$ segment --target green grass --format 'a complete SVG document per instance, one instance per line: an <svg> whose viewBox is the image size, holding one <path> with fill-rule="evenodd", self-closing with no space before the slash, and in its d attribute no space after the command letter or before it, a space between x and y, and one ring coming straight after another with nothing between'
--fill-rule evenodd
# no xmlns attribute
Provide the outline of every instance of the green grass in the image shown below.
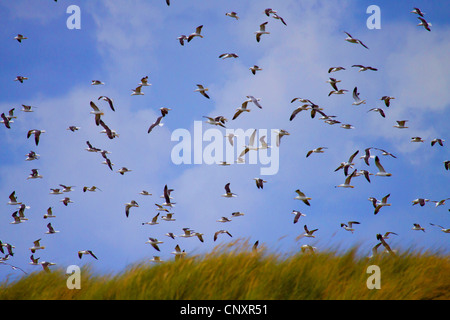
<svg viewBox="0 0 450 320"><path fill-rule="evenodd" d="M203 256L187 257L183 259L156 264L148 262L139 262L116 274L98 275L89 268L81 268L81 289L67 289L66 282L68 277L63 269L53 269L51 273L41 271L26 275L10 283L0 283L0 299L87 299L91 300L108 299L145 299L178 300L184 299L249 300L332 299L406 299L410 300L429 299L450 299L450 257L433 253L408 251L397 256L382 255L373 259L358 256L356 248L343 253L330 252L300 253L284 256L269 253L264 250L254 254L247 242L237 241L222 247L218 247L212 252ZM367 289L366 282L370 274L366 272L368 265L379 265L381 272L381 289Z"/></svg>

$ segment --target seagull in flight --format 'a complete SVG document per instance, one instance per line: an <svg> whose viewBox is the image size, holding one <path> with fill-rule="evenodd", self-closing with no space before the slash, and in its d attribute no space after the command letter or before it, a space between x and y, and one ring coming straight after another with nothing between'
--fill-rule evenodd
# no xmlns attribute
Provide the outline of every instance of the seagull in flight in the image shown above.
<svg viewBox="0 0 450 320"><path fill-rule="evenodd" d="M201 25L197 27L195 32L190 34L187 39L188 43L189 42L195 37L198 37L203 38L203 35L201 33L203 25Z"/></svg>
<svg viewBox="0 0 450 320"><path fill-rule="evenodd" d="M138 203L134 200L133 200L130 202L125 204L126 217L130 216L129 215L129 212L130 208L135 207L139 207Z"/></svg>
<svg viewBox="0 0 450 320"><path fill-rule="evenodd" d="M236 194L231 192L230 187L230 183L227 183L224 188L225 188L226 193L221 196L224 197L229 198L236 197L238 196Z"/></svg>
<svg viewBox="0 0 450 320"><path fill-rule="evenodd" d="M429 28L433 25L431 23L427 22L424 18L419 16L420 17L416 17L421 21L418 25L417 23L417 26L423 26L427 31L431 31L431 28Z"/></svg>
<svg viewBox="0 0 450 320"><path fill-rule="evenodd" d="M133 92L131 93L132 97L134 95L144 95L144 93L140 90L142 89L142 85L138 85L135 89L132 89Z"/></svg>
<svg viewBox="0 0 450 320"><path fill-rule="evenodd" d="M98 100L103 99L101 100L107 101L112 111L115 111L113 103L113 100L106 96L100 96L98 99Z"/></svg>
<svg viewBox="0 0 450 320"><path fill-rule="evenodd" d="M197 84L197 86L198 88L193 91L195 92L199 92L205 97L209 99L211 98L206 93L209 89L204 87L203 85L199 84Z"/></svg>
<svg viewBox="0 0 450 320"><path fill-rule="evenodd" d="M40 140L40 136L41 134L47 132L44 130L32 129L27 132L27 138L29 138L33 133L35 137L35 142L36 146L38 145Z"/></svg>
<svg viewBox="0 0 450 320"><path fill-rule="evenodd" d="M265 22L260 25L260 29L258 31L254 32L256 34L256 38L257 42L260 42L261 36L261 35L266 34L270 34L270 32L265 31L265 28L268 22Z"/></svg>
<svg viewBox="0 0 450 320"><path fill-rule="evenodd" d="M354 229L352 228L353 224L360 224L360 222L354 221L348 221L348 223L347 224L343 223L340 224L341 228L343 227L345 230L350 231L353 233Z"/></svg>
<svg viewBox="0 0 450 320"><path fill-rule="evenodd" d="M229 17L234 18L237 20L240 18L238 17L236 12L232 11L233 12L228 12L224 14Z"/></svg>
<svg viewBox="0 0 450 320"><path fill-rule="evenodd" d="M293 199L298 200L300 200L304 202L306 205L310 206L310 204L308 200L311 200L312 198L306 196L303 192L298 189L295 191L297 194L297 196Z"/></svg>
<svg viewBox="0 0 450 320"><path fill-rule="evenodd" d="M361 40L354 38L347 32L343 32L347 34L347 39L346 37L345 41L356 44L360 44L361 45L367 49L369 49Z"/></svg>
<svg viewBox="0 0 450 320"><path fill-rule="evenodd" d="M365 100L361 100L359 96L360 93L358 91L356 86L353 91L353 99L355 100L352 104L352 105L356 105L365 104L366 102Z"/></svg>
<svg viewBox="0 0 450 320"><path fill-rule="evenodd" d="M79 252L78 250L78 255L79 259L81 259L83 255L90 255L97 260L98 260L98 259L94 253L90 250L80 250Z"/></svg>
<svg viewBox="0 0 450 320"><path fill-rule="evenodd" d="M16 40L20 43L23 41L21 40L29 39L21 34L19 34L13 38Z"/></svg>

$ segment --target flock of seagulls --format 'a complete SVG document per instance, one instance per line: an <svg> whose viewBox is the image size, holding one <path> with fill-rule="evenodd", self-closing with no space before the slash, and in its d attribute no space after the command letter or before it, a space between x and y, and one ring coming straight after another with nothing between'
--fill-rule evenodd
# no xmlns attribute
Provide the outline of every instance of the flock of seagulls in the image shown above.
<svg viewBox="0 0 450 320"><path fill-rule="evenodd" d="M356 169L355 158L361 151L357 150L338 166L334 171L343 171L345 180L342 184L335 186L342 188L354 188L351 180L363 175L369 184L371 181L370 176L387 178L392 176L381 163L380 156L397 157L381 148L367 147L362 158L368 167L372 158L378 171L373 173L363 169ZM302 103L290 115L289 120L293 121L302 111L310 111L312 119L317 115L321 115L319 119L330 125L339 124L344 129L354 129L353 125L339 122L335 116L329 115L320 106L305 98L295 97L290 101ZM141 223L143 225L159 225L161 220L168 222L176 220L172 210L175 204L172 190L165 184L162 197L164 203L155 203L156 213L150 221ZM109 139L114 139L120 135L103 121L105 111L98 107L94 101L90 101L90 113L94 118L94 124L102 128ZM7 205L19 207L13 212L11 224L19 224L29 221L24 212L31 207L19 202L14 190L10 195ZM42 238L35 240L30 248L30 265L40 265L45 272L50 272L50 267L57 263L46 261L42 261L34 256L38 250L45 250L45 246L41 244ZM243 114L250 112L249 103L259 109L263 109L259 99L249 94L240 107L235 110L232 120L236 119ZM5 255L0 258L0 264L10 265L14 270L24 270L6 262L14 255L15 245L0 240L0 252ZM206 240L205 234L185 227L179 235L169 232L165 235L170 238L196 238L202 243ZM382 245L389 254L396 255L386 241L391 234L398 235L390 230L383 235L376 234L377 243L372 249L372 257L377 253L377 249ZM266 149L271 147L265 142L265 136L260 137L260 146L254 147L256 129L249 142L238 158L242 162L242 157L251 150ZM88 140L86 151L101 154L104 163L112 171L114 165L109 158L110 152L94 146ZM202 33L203 25L199 25L190 35L180 35L177 39L182 46L196 38L205 38ZM338 87L342 81L333 76L326 81L332 88L328 95L342 95L349 91ZM389 193L379 200L374 197L369 197L374 209L374 215L378 214L383 207L392 205L388 203ZM16 117L14 108L1 115L1 121L7 129L11 129ZM225 128L228 119L223 116L210 117L203 116L208 124ZM59 187L49 189L51 195L66 195L73 191L74 186L59 184ZM149 87L148 76L144 76L132 91L131 96L144 95L143 87ZM436 207L445 205L447 199L433 200L420 198L413 200L413 205L425 206L429 202L434 202ZM155 127L162 126L162 120L172 109L164 107L160 109L161 114L146 132L150 134ZM271 35L267 28L269 21L259 24L259 29L254 32L257 42L261 42L262 36ZM41 135L47 131L41 129L30 129L27 133L27 139L34 135L34 145L38 147ZM431 24L425 21L423 12L417 8L410 12L418 15L419 25L430 31ZM306 206L311 206L312 199L298 188L294 199L302 201ZM285 20L273 8L268 8L262 13L279 21L287 27ZM355 228L360 222L354 220L340 223L341 228L352 233L357 232ZM366 105L366 100L360 98L360 93L355 85L352 93L354 106ZM227 224L245 213L236 210L230 217L222 216L216 222ZM304 223L304 233L297 238L315 238L318 228L311 229ZM145 244L150 244L156 252L161 252L160 245L165 242L153 237L149 237ZM140 208L136 199L124 204L126 218L129 217L133 208ZM116 111L113 99L101 94L96 101L105 101L112 113ZM344 31L347 36L344 41L369 49L363 42ZM75 252L79 259L86 255L98 261L98 258L90 248ZM225 198L237 198L238 194L231 192L231 182L224 185L225 194L220 195ZM172 253L177 260L188 254L177 243ZM198 83L194 92L199 92L203 97L210 99L208 88ZM307 151L306 158L314 154L325 153L328 147L321 146ZM358 68L358 72L379 71L375 67L356 64L352 68ZM222 235L233 237L228 230L221 229L213 233L214 242ZM294 225L306 215L297 210L292 210ZM44 234L53 235L60 232L53 227L52 223L48 222ZM268 181L258 177L254 178L257 189L262 190ZM33 168L27 179L43 179L38 169ZM50 206L42 218L58 221ZM26 161L34 161L39 159L40 155L31 150L26 156ZM280 146L281 137L291 134L285 130L279 129L275 145ZM217 56L221 59L234 59L240 57L235 53L224 53ZM380 99L387 108L391 107L391 101L396 97L382 96ZM305 244L300 247L301 251L314 253L318 248ZM396 120L395 128L406 129L408 120ZM443 148L445 140L441 138L436 138L431 141L431 146L439 145ZM83 186L83 192L94 192L102 190L95 186ZM377 107L367 110L379 113L381 117L386 118L386 111ZM345 70L343 66L328 68L328 74L335 73ZM254 76L258 72L263 72L263 68L254 65L249 68ZM121 176L134 171L124 166L117 171ZM68 195L59 201L66 207L73 202ZM25 40L31 41L21 33L13 38L20 43ZM439 228L445 233L450 233L450 229L430 222L431 226ZM425 232L425 228L414 222L412 230ZM100 80L91 80L91 86L103 86L106 84ZM224 14L236 20L240 19L237 13L232 11ZM35 112L32 106L22 105L22 112ZM150 261L157 263L164 262L159 255L154 255ZM66 129L74 132L81 130L79 126L71 125ZM29 77L18 76L13 80L22 83ZM412 137L411 142L425 142L421 137ZM141 190L140 196L153 196L149 191ZM449 171L450 161L446 160L444 164L445 170ZM259 240L253 244L253 252L258 250ZM227 135L228 140L232 146L234 135ZM170 0L165 1L170 7ZM230 165L225 162L221 165Z"/></svg>

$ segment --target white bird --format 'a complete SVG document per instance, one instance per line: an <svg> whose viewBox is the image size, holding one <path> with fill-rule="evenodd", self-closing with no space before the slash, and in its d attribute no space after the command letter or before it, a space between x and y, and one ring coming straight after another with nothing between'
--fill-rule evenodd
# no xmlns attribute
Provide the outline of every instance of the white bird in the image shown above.
<svg viewBox="0 0 450 320"><path fill-rule="evenodd" d="M43 217L45 219L49 218L53 218L57 216L53 215L52 208L53 207L49 207Z"/></svg>
<svg viewBox="0 0 450 320"><path fill-rule="evenodd" d="M307 227L306 223L304 226L305 233L302 235L305 237L309 237L314 238L316 237L312 234L318 230L318 229L309 230Z"/></svg>
<svg viewBox="0 0 450 320"><path fill-rule="evenodd" d="M148 224L149 225L156 225L160 223L157 220L160 214L159 211L152 219L151 221L142 223L142 225Z"/></svg>
<svg viewBox="0 0 450 320"><path fill-rule="evenodd" d="M306 158L310 156L313 153L324 153L324 149L329 149L326 147L319 147L308 151L306 155Z"/></svg>
<svg viewBox="0 0 450 320"><path fill-rule="evenodd" d="M48 274L50 271L49 267L53 265L57 265L56 264L52 262L43 261L40 263L43 268L43 270L47 272Z"/></svg>
<svg viewBox="0 0 450 320"><path fill-rule="evenodd" d="M355 127L350 124L342 124L340 127L344 129L355 129L353 128Z"/></svg>
<svg viewBox="0 0 450 320"><path fill-rule="evenodd" d="M355 101L351 104L353 105L357 105L364 104L367 102L365 100L361 100L359 96L360 93L358 93L357 88L356 86L353 91L353 97Z"/></svg>
<svg viewBox="0 0 450 320"><path fill-rule="evenodd" d="M438 200L440 201L433 201L435 200L431 201L435 203L435 207L437 207L445 204L446 200L450 200L450 198L445 198L447 199Z"/></svg>
<svg viewBox="0 0 450 320"><path fill-rule="evenodd" d="M260 100L259 98L255 98L254 96L249 95L245 97L249 98L245 101L247 102L251 102L255 104L258 108L262 109L262 107L259 102Z"/></svg>
<svg viewBox="0 0 450 320"><path fill-rule="evenodd" d="M272 17L275 19L279 20L285 25L287 25L283 18L279 15L277 13L273 13Z"/></svg>
<svg viewBox="0 0 450 320"><path fill-rule="evenodd" d="M158 244L162 244L163 242L164 241L159 241L159 240L155 238L149 237L149 240L145 243L151 244L153 248L154 248L158 251L160 251L160 249L158 245Z"/></svg>
<svg viewBox="0 0 450 320"><path fill-rule="evenodd" d="M90 105L93 110L89 112L91 113L89 114L94 114L95 116L95 122L98 127L100 124L101 116L104 115L104 112L97 107L93 101L90 101Z"/></svg>
<svg viewBox="0 0 450 320"><path fill-rule="evenodd" d="M431 199L418 198L416 200L415 198L412 202L412 205L414 205L418 204L423 207L426 203L427 202L431 201L429 200Z"/></svg>
<svg viewBox="0 0 450 320"><path fill-rule="evenodd" d="M171 232L169 232L165 234L167 236L173 239L175 239L175 237L178 237Z"/></svg>
<svg viewBox="0 0 450 320"><path fill-rule="evenodd" d="M220 230L214 233L214 241L216 241L218 237L218 235L223 234L224 234L224 233L229 235L231 237L233 236L226 230Z"/></svg>
<svg viewBox="0 0 450 320"><path fill-rule="evenodd" d="M338 90L333 90L329 92L328 96L331 96L333 94L346 94L344 93L349 91L345 89L340 89Z"/></svg>
<svg viewBox="0 0 450 320"><path fill-rule="evenodd" d="M231 192L230 187L230 183L227 183L224 188L225 188L226 193L222 195L222 197L226 197L229 198L233 197L237 197L237 195L236 194Z"/></svg>
<svg viewBox="0 0 450 320"><path fill-rule="evenodd" d="M367 71L367 70L378 71L378 69L370 66L356 65L352 65L352 67L357 67L359 68L358 72Z"/></svg>
<svg viewBox="0 0 450 320"><path fill-rule="evenodd" d="M422 12L419 8L415 7L413 8L414 10L409 13L413 13L418 15L422 17L424 17L425 13L426 12Z"/></svg>
<svg viewBox="0 0 450 320"><path fill-rule="evenodd" d="M95 192L97 190L103 191L101 189L95 186L89 187L85 186L84 188L83 186L83 192L89 191L91 192Z"/></svg>
<svg viewBox="0 0 450 320"><path fill-rule="evenodd" d="M99 80L92 80L91 83L91 85L104 85L104 82L103 82Z"/></svg>
<svg viewBox="0 0 450 320"><path fill-rule="evenodd" d="M142 85L138 85L135 89L132 89L133 92L131 93L132 97L134 95L144 95L144 93L140 90L142 89Z"/></svg>
<svg viewBox="0 0 450 320"><path fill-rule="evenodd" d="M205 97L209 99L210 99L209 95L205 93L207 92L205 91L209 91L209 89L204 87L203 85L199 84L197 84L197 86L198 88L193 91L195 92L199 92Z"/></svg>
<svg viewBox="0 0 450 320"><path fill-rule="evenodd" d="M360 222L354 221L348 221L348 223L347 224L343 223L340 224L341 228L343 227L345 230L350 231L353 233L354 229L352 228L353 224L360 224Z"/></svg>
<svg viewBox="0 0 450 320"><path fill-rule="evenodd" d="M11 128L10 124L14 122L13 120L10 120L10 118L4 115L6 114L2 113L1 114L2 121L1 119L0 123L4 123L6 127L6 128L11 129Z"/></svg>
<svg viewBox="0 0 450 320"><path fill-rule="evenodd" d="M351 182L352 176L353 178L356 174L357 170L356 168L350 175L348 175L343 184L341 184L335 187L352 188L354 188L355 187L350 184Z"/></svg>
<svg viewBox="0 0 450 320"><path fill-rule="evenodd" d="M293 222L295 224L297 223L301 216L307 216L299 211L295 210L294 211L293 209L292 214L296 214L295 215Z"/></svg>
<svg viewBox="0 0 450 320"><path fill-rule="evenodd" d="M396 123L397 121L397 125L392 126L396 128L402 129L409 128L406 126L405 125L408 120L397 120Z"/></svg>
<svg viewBox="0 0 450 320"><path fill-rule="evenodd" d="M445 140L444 139L436 138L434 139L432 139L431 142L431 146L433 146L437 143L441 146L443 146L443 142L445 142Z"/></svg>
<svg viewBox="0 0 450 320"><path fill-rule="evenodd" d="M266 26L268 22L265 22L260 25L260 29L258 31L254 32L256 34L256 38L257 42L260 42L261 35L266 34L270 34L270 32L265 31L265 26Z"/></svg>
<svg viewBox="0 0 450 320"><path fill-rule="evenodd" d="M27 159L26 157L25 161L29 161L36 160L40 158L40 155L33 151L30 151L27 155L26 153Z"/></svg>
<svg viewBox="0 0 450 320"><path fill-rule="evenodd" d="M263 189L263 184L268 182L266 181L261 178L253 178L253 180L255 180L256 185L258 189Z"/></svg>
<svg viewBox="0 0 450 320"><path fill-rule="evenodd" d="M177 39L180 43L183 47L184 45L184 41L188 40L188 37L185 35L179 35L181 36L177 37Z"/></svg>
<svg viewBox="0 0 450 320"><path fill-rule="evenodd" d="M305 244L301 246L301 250L303 254L304 253L308 250L310 253L314 253L317 248L313 246Z"/></svg>
<svg viewBox="0 0 450 320"><path fill-rule="evenodd" d="M234 53L224 53L220 55L219 54L219 58L225 59L230 58L238 58L238 55Z"/></svg>
<svg viewBox="0 0 450 320"><path fill-rule="evenodd" d="M45 249L45 246L40 245L40 242L41 238L37 240L36 239L33 243L33 246L29 248L33 254L34 252L35 254L36 250L40 250Z"/></svg>
<svg viewBox="0 0 450 320"><path fill-rule="evenodd" d="M27 132L27 138L29 138L33 133L35 137L35 142L36 146L38 145L40 140L40 136L41 134L46 132L47 131L43 130L32 129Z"/></svg>
<svg viewBox="0 0 450 320"><path fill-rule="evenodd" d="M90 250L80 250L79 252L78 250L78 255L79 259L81 259L83 255L90 255L97 260L98 260L98 259L94 253Z"/></svg>
<svg viewBox="0 0 450 320"><path fill-rule="evenodd" d="M153 256L153 258L149 260L152 262L161 263L159 262L163 262L165 261L161 260L160 256Z"/></svg>
<svg viewBox="0 0 450 320"><path fill-rule="evenodd" d="M18 213L18 211L14 211L16 212L13 212L12 216L14 220L11 222L9 223L12 224L19 224L23 222L24 221L26 220L19 219L21 218L17 215Z"/></svg>
<svg viewBox="0 0 450 320"><path fill-rule="evenodd" d="M344 171L344 175L347 176L348 174L348 169L353 167L352 166L354 165L353 161L355 157L359 152L359 150L358 150L352 154L346 162L341 162L340 166L334 170L335 172L341 169L345 170Z"/></svg>
<svg viewBox="0 0 450 320"><path fill-rule="evenodd" d="M374 209L375 207L374 215L376 215L382 207L387 206L391 206L391 204L386 202L388 201L387 200L390 196L390 194L389 194L385 196L384 196L381 201L379 201L375 198L374 197L370 197L369 200L370 201L372 202Z"/></svg>
<svg viewBox="0 0 450 320"><path fill-rule="evenodd" d="M414 223L413 226L412 230L422 231L425 232L425 229L424 228L419 225L421 224Z"/></svg>
<svg viewBox="0 0 450 320"><path fill-rule="evenodd" d="M384 118L385 118L385 113L383 109L379 108L372 108L367 111L368 112L372 111L377 112Z"/></svg>
<svg viewBox="0 0 450 320"><path fill-rule="evenodd" d="M31 262L28 263L31 265L40 265L39 260L41 258L35 258L33 254L30 257Z"/></svg>
<svg viewBox="0 0 450 320"><path fill-rule="evenodd" d="M134 200L133 200L130 202L125 204L126 217L130 216L129 215L129 212L130 208L135 207L139 207L139 204Z"/></svg>
<svg viewBox="0 0 450 320"><path fill-rule="evenodd" d="M155 204L157 207L157 209L155 210L160 211L169 212L169 210L165 208L161 205L157 204Z"/></svg>
<svg viewBox="0 0 450 320"><path fill-rule="evenodd" d="M72 126L74 125L70 126L67 128L65 129L73 132L80 130L79 129L81 128L77 126Z"/></svg>
<svg viewBox="0 0 450 320"><path fill-rule="evenodd" d="M112 111L115 111L113 103L113 100L110 98L106 96L103 96L103 95L99 97L98 100L102 99L103 100L107 102L108 102L109 105Z"/></svg>
<svg viewBox="0 0 450 320"><path fill-rule="evenodd" d="M22 104L22 108L21 111L26 112L35 112L31 109L34 108L36 108L31 106L32 105L26 105Z"/></svg>
<svg viewBox="0 0 450 320"><path fill-rule="evenodd" d="M141 78L141 82L137 85L142 86L150 86L153 84L148 83L148 76L143 77Z"/></svg>
<svg viewBox="0 0 450 320"><path fill-rule="evenodd" d="M412 137L411 140L411 142L424 142L424 140L420 137Z"/></svg>
<svg viewBox="0 0 450 320"><path fill-rule="evenodd" d="M143 190L139 193L142 195L149 196L147 195L152 195L152 194L145 190Z"/></svg>
<svg viewBox="0 0 450 320"><path fill-rule="evenodd" d="M32 171L30 175L26 178L28 179L32 179L43 178L43 176L38 173L38 169L34 169L30 170Z"/></svg>
<svg viewBox="0 0 450 320"><path fill-rule="evenodd" d="M431 28L429 28L433 25L432 24L428 22L423 18L421 17L416 17L421 21L418 25L417 23L417 26L423 26L427 31L431 31Z"/></svg>
<svg viewBox="0 0 450 320"><path fill-rule="evenodd" d="M47 234L52 234L59 233L59 231L55 230L51 224L52 223L48 223L47 225L48 231L44 232Z"/></svg>
<svg viewBox="0 0 450 320"><path fill-rule="evenodd" d="M379 156L375 156L375 163L379 171L379 172L376 173L375 176L382 176L387 177L392 176L392 174L385 171L384 167L382 166L378 157Z"/></svg>
<svg viewBox="0 0 450 320"><path fill-rule="evenodd" d="M252 109L247 109L247 106L248 102L246 101L243 103L242 103L241 107L236 109L236 111L234 115L233 116L232 120L235 120L241 113L246 112L250 112L251 110Z"/></svg>
<svg viewBox="0 0 450 320"><path fill-rule="evenodd" d="M10 199L8 203L6 204L11 205L18 205L22 204L22 202L18 202L17 199L17 197L15 195L15 191L14 191L9 195L9 199Z"/></svg>
<svg viewBox="0 0 450 320"><path fill-rule="evenodd" d="M119 174L123 175L127 172L131 172L132 170L125 167L123 167L116 172L121 173Z"/></svg>
<svg viewBox="0 0 450 320"><path fill-rule="evenodd" d="M256 74L256 71L262 71L263 69L256 65L253 65L255 66L249 68L254 75Z"/></svg>
<svg viewBox="0 0 450 320"><path fill-rule="evenodd" d="M389 107L390 105L390 100L395 99L395 97L385 96L384 96L379 100L383 100L385 103L386 107Z"/></svg>
<svg viewBox="0 0 450 320"><path fill-rule="evenodd" d="M297 196L293 199L298 200L300 200L304 202L306 205L310 206L310 204L308 200L311 200L312 198L306 196L303 192L298 189L295 191L297 194Z"/></svg>
<svg viewBox="0 0 450 320"><path fill-rule="evenodd" d="M195 32L190 34L187 39L188 43L189 42L195 37L198 37L203 38L203 35L201 33L203 25L201 25L197 27Z"/></svg>
<svg viewBox="0 0 450 320"><path fill-rule="evenodd" d="M28 80L28 77L24 76L18 76L13 80L16 81L20 81L18 82L23 83L24 80Z"/></svg>
<svg viewBox="0 0 450 320"><path fill-rule="evenodd" d="M225 15L231 17L231 18L235 18L237 20L240 18L238 17L236 12L232 11L233 12L229 12L225 13Z"/></svg>
<svg viewBox="0 0 450 320"><path fill-rule="evenodd" d="M232 215L232 217L244 216L245 214L243 212L237 211L235 212L234 212L230 215Z"/></svg>
<svg viewBox="0 0 450 320"><path fill-rule="evenodd" d="M174 221L177 220L172 217L173 215L173 213L167 213L166 215L161 217L162 220L169 221Z"/></svg>
<svg viewBox="0 0 450 320"><path fill-rule="evenodd" d="M29 39L21 34L19 34L13 38L16 40L20 43L23 41L21 40Z"/></svg>
<svg viewBox="0 0 450 320"><path fill-rule="evenodd" d="M430 224L430 225L439 227L440 229L441 227L441 231L445 233L450 233L450 228L445 228L439 225L438 225L431 223Z"/></svg>
<svg viewBox="0 0 450 320"><path fill-rule="evenodd" d="M185 256L186 254L185 250L181 250L178 244L177 244L175 248L175 251L174 251L170 253L175 255L175 259L177 260Z"/></svg>
<svg viewBox="0 0 450 320"><path fill-rule="evenodd" d="M276 140L276 146L279 147L281 142L281 138L286 135L290 135L291 134L287 131L283 129L279 129L281 130L275 130L276 135L277 133Z"/></svg>
<svg viewBox="0 0 450 320"><path fill-rule="evenodd" d="M399 235L397 233L391 232L387 232L383 235L382 236L383 239L388 239L390 234Z"/></svg>
<svg viewBox="0 0 450 320"><path fill-rule="evenodd" d="M64 205L67 206L68 206L69 203L73 203L73 202L69 197L65 197L65 198L60 200L61 203L62 201Z"/></svg>
<svg viewBox="0 0 450 320"><path fill-rule="evenodd" d="M218 220L215 221L225 223L227 222L231 222L232 220L226 217L222 217Z"/></svg>
<svg viewBox="0 0 450 320"><path fill-rule="evenodd" d="M356 44L360 44L361 45L367 49L370 49L364 44L363 44L361 40L354 38L347 32L343 32L347 34L347 39L346 37L345 41Z"/></svg>
<svg viewBox="0 0 450 320"><path fill-rule="evenodd" d="M347 70L343 67L340 66L336 67L330 67L328 71L328 73L335 72L342 70Z"/></svg>

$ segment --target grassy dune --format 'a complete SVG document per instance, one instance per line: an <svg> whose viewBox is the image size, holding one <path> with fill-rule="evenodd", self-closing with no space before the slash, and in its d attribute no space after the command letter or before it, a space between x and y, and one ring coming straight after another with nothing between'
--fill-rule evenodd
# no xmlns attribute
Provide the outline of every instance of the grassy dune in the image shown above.
<svg viewBox="0 0 450 320"><path fill-rule="evenodd" d="M205 256L187 257L178 261L170 261L155 265L149 262L136 263L118 274L100 275L87 268L81 268L81 289L69 290L66 285L67 277L64 269L52 269L52 273L35 272L10 283L0 283L0 299L156 299L168 300L181 299L216 299L220 300L249 299L277 299L281 300L302 299L450 299L450 257L429 253L406 252L395 257L384 255L371 259L356 256L356 248L340 254L334 252L300 253L282 257L262 250L257 253L253 253L247 243L236 242L216 249ZM381 289L368 289L366 283L370 274L366 273L368 265L379 265L381 272Z"/></svg>

